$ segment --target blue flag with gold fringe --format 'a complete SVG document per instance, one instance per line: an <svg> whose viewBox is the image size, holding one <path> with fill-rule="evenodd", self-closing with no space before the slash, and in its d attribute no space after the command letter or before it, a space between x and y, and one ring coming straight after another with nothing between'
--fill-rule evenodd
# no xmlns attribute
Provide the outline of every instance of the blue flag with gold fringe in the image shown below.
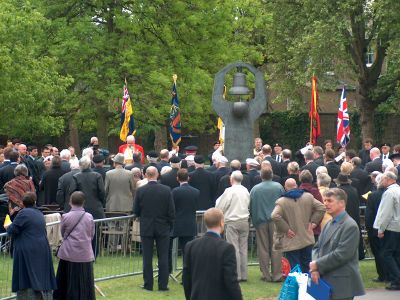
<svg viewBox="0 0 400 300"><path fill-rule="evenodd" d="M128 91L126 79L125 81L122 103L121 114L121 118L120 122L121 126L120 133L120 139L125 142L128 135L134 135L136 131L135 128L135 124L131 99Z"/></svg>
<svg viewBox="0 0 400 300"><path fill-rule="evenodd" d="M172 95L171 103L170 116L169 118L170 124L169 128L170 136L173 146L178 146L181 140L181 117L179 105L179 101L177 91L176 85L177 75L175 74L174 73L173 78Z"/></svg>

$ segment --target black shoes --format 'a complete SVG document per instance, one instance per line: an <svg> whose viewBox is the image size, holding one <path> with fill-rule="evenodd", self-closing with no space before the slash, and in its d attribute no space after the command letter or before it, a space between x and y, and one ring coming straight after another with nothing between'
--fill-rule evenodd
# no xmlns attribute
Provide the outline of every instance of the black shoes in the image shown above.
<svg viewBox="0 0 400 300"><path fill-rule="evenodd" d="M163 288L160 288L157 290L162 291L169 291L169 288L167 287Z"/></svg>
<svg viewBox="0 0 400 300"><path fill-rule="evenodd" d="M392 284L389 286L385 288L388 290L396 291L400 290L400 284Z"/></svg>

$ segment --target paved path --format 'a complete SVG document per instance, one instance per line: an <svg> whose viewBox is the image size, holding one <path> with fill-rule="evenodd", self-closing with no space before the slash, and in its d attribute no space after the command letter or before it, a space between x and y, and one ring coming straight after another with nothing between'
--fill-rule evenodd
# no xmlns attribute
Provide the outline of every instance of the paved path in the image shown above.
<svg viewBox="0 0 400 300"><path fill-rule="evenodd" d="M366 291L366 295L359 297L355 297L356 300L399 300L400 298L400 291L388 291L384 289L367 289Z"/></svg>

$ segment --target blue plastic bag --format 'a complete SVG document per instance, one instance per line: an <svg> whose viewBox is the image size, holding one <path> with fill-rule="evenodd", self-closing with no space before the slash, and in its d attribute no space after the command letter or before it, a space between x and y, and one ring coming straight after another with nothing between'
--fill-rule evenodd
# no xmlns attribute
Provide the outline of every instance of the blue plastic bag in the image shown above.
<svg viewBox="0 0 400 300"><path fill-rule="evenodd" d="M298 294L299 286L295 277L290 274L293 273L302 273L301 269L299 265L296 265L290 272L283 285L279 296L279 300L298 300Z"/></svg>

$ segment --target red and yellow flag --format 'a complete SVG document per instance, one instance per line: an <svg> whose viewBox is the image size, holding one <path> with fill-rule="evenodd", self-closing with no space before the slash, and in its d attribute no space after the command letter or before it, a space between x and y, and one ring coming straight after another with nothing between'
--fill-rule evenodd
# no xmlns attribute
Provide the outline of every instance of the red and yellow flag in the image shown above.
<svg viewBox="0 0 400 300"><path fill-rule="evenodd" d="M317 83L317 79L314 75L312 78L312 84L311 99L309 115L310 121L310 143L314 145L316 144L317 140L317 139L321 134L320 123L320 119L318 111L318 98Z"/></svg>

